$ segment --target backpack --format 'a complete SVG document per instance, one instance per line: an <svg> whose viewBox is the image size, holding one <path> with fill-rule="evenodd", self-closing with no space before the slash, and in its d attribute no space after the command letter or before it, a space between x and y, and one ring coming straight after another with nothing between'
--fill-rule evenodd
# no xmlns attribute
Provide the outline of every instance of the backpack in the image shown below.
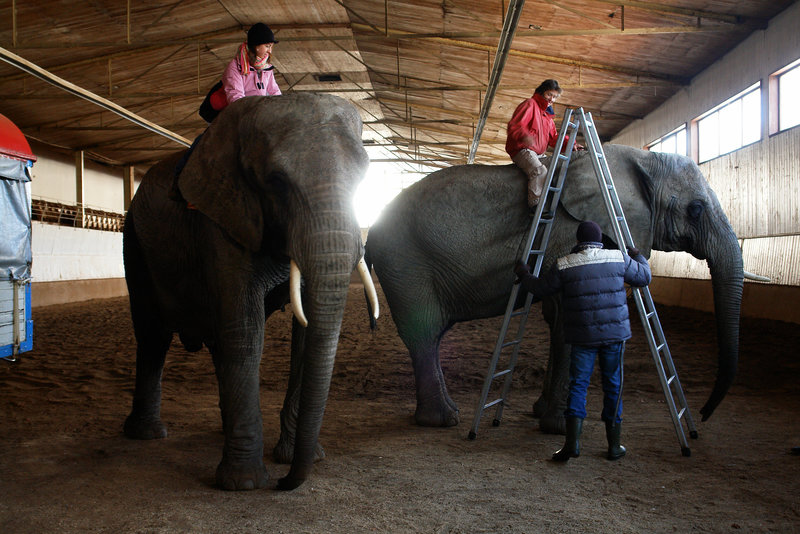
<svg viewBox="0 0 800 534"><path fill-rule="evenodd" d="M228 104L222 81L219 81L211 88L202 103L199 109L199 114L206 122L210 123L214 120L221 110L225 108Z"/></svg>

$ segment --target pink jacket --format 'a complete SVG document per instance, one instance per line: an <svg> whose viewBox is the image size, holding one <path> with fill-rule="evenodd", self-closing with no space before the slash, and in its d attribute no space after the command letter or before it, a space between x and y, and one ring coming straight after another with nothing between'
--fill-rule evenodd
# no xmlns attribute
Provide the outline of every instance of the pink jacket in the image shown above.
<svg viewBox="0 0 800 534"><path fill-rule="evenodd" d="M251 66L247 75L242 75L238 60L235 57L228 65L222 76L223 85L227 99L229 104L237 100L246 96L264 96L268 95L275 96L282 94L275 80L274 75L272 70L267 70L257 71Z"/></svg>
<svg viewBox="0 0 800 534"><path fill-rule="evenodd" d="M548 146L554 146L558 137L558 133L552 116L546 112L548 103L540 94L535 94L518 105L507 125L507 132L506 151L513 158L522 148L528 148L540 155L544 154Z"/></svg>

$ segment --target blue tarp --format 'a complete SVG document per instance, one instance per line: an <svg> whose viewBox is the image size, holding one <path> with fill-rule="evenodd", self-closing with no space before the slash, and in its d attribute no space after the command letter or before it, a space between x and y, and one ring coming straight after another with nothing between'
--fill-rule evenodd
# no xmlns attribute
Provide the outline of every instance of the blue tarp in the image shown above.
<svg viewBox="0 0 800 534"><path fill-rule="evenodd" d="M23 280L30 278L32 257L31 248L31 220L30 205L26 183L31 181L28 166L25 162L0 156L0 279Z"/></svg>

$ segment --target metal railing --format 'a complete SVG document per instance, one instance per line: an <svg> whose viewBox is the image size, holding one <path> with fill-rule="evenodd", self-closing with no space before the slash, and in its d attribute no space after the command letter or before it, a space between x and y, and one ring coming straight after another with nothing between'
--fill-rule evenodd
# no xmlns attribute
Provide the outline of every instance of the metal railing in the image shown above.
<svg viewBox="0 0 800 534"><path fill-rule="evenodd" d="M123 230L125 214L110 212L78 205L69 205L47 200L33 198L31 208L31 220L63 226L118 232Z"/></svg>

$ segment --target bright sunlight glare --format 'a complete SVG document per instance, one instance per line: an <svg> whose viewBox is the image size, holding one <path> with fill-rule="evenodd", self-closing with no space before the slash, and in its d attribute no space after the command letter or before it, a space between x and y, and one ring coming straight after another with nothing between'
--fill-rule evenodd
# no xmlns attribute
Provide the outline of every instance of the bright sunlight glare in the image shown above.
<svg viewBox="0 0 800 534"><path fill-rule="evenodd" d="M394 163L371 163L364 179L359 186L354 196L354 207L359 224L361 228L368 228L377 220L382 210L401 190L422 178L426 174L404 172Z"/></svg>

